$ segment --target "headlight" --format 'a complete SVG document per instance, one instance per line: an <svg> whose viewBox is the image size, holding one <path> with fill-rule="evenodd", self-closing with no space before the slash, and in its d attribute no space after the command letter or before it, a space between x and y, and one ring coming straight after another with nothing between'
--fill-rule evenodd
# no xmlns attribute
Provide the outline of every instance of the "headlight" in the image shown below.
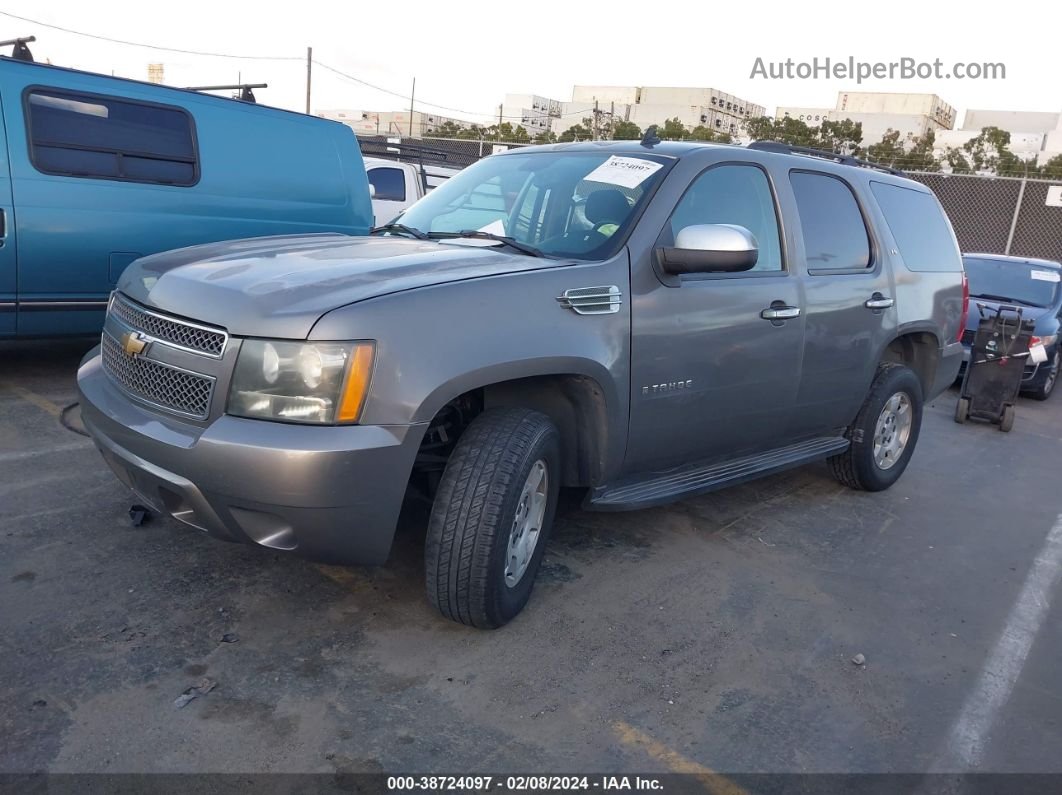
<svg viewBox="0 0 1062 795"><path fill-rule="evenodd" d="M374 345L370 342L345 343L272 341L249 339L242 343L230 388L227 412L232 415L251 418L314 424L353 423L359 419L367 391L374 358Z"/></svg>

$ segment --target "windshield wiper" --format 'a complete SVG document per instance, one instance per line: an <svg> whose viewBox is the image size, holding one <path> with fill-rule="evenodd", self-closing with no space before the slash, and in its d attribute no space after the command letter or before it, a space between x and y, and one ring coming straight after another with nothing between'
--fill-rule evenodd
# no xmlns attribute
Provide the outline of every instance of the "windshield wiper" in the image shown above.
<svg viewBox="0 0 1062 795"><path fill-rule="evenodd" d="M544 252L528 244L523 243L511 237L496 234L480 230L463 230L456 232L433 232L426 235L431 239L447 239L466 238L490 240L499 242L525 254L536 257L545 257Z"/></svg>
<svg viewBox="0 0 1062 795"><path fill-rule="evenodd" d="M390 223L382 226L373 228L369 234L374 234L384 232L394 232L403 233L419 240L428 240L430 236L418 229L398 223Z"/></svg>
<svg viewBox="0 0 1062 795"><path fill-rule="evenodd" d="M1006 296L991 294L971 294L971 298L980 298L997 301L1015 303L1019 303L1027 305L1033 305L1028 302Z"/></svg>

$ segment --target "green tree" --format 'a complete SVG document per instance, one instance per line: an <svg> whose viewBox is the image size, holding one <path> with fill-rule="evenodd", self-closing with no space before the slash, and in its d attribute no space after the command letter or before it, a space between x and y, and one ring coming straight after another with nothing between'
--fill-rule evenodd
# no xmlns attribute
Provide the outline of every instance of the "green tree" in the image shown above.
<svg viewBox="0 0 1062 795"><path fill-rule="evenodd" d="M930 128L923 136L915 137L910 141L908 149L900 167L909 170L931 172L940 172L942 163L935 153L935 133Z"/></svg>
<svg viewBox="0 0 1062 795"><path fill-rule="evenodd" d="M614 140L640 140L643 134L638 125L632 122L624 120L617 120L612 123L611 130L611 138Z"/></svg>
<svg viewBox="0 0 1062 795"><path fill-rule="evenodd" d="M944 161L948 166L951 172L957 174L972 174L973 170L962 148L947 147L945 154Z"/></svg>
<svg viewBox="0 0 1062 795"><path fill-rule="evenodd" d="M534 136L533 141L536 144L549 144L557 142L557 134L549 130L545 130Z"/></svg>
<svg viewBox="0 0 1062 795"><path fill-rule="evenodd" d="M733 138L728 132L719 132L704 125L700 125L691 130L688 136L688 140L724 143L733 143Z"/></svg>
<svg viewBox="0 0 1062 795"><path fill-rule="evenodd" d="M1052 179L1062 179L1062 155L1055 155L1039 168L1039 175Z"/></svg>
<svg viewBox="0 0 1062 795"><path fill-rule="evenodd" d="M892 167L898 167L898 163L904 159L905 153L904 145L900 138L900 130L894 130L890 128L883 136L881 141L867 147L866 153L867 159L871 162Z"/></svg>
<svg viewBox="0 0 1062 795"><path fill-rule="evenodd" d="M658 127L657 134L663 140L684 140L688 138L689 132L686 127L677 116L672 118L665 120L664 124Z"/></svg>
<svg viewBox="0 0 1062 795"><path fill-rule="evenodd" d="M584 118L581 124L572 126L558 136L558 142L568 142L575 141L592 140L593 134L592 121L588 118Z"/></svg>
<svg viewBox="0 0 1062 795"><path fill-rule="evenodd" d="M978 135L965 143L962 147L974 171L986 171L997 173L1001 165L1008 166L1013 164L1013 160L1017 160L1007 149L1011 137L1009 132L993 126L983 128Z"/></svg>
<svg viewBox="0 0 1062 795"><path fill-rule="evenodd" d="M425 132L425 137L456 138L460 136L464 129L460 124L448 120L432 129Z"/></svg>
<svg viewBox="0 0 1062 795"><path fill-rule="evenodd" d="M522 125L518 125L512 132L512 136L509 140L514 143L531 143L531 138L527 130Z"/></svg>
<svg viewBox="0 0 1062 795"><path fill-rule="evenodd" d="M824 120L818 128L811 128L817 131L818 142L815 147L828 151L855 155L859 153L863 139L862 126L861 122L854 122L848 119L837 121Z"/></svg>

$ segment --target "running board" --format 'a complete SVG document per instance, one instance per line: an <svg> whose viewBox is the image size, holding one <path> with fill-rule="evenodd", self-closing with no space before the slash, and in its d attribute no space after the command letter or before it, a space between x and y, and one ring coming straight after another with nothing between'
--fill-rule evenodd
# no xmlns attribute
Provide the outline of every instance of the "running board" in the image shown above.
<svg viewBox="0 0 1062 795"><path fill-rule="evenodd" d="M707 492L734 485L842 453L849 447L849 441L841 436L814 439L790 446L713 465L694 465L629 477L593 491L586 502L586 509L602 511L626 511L656 506L689 496Z"/></svg>

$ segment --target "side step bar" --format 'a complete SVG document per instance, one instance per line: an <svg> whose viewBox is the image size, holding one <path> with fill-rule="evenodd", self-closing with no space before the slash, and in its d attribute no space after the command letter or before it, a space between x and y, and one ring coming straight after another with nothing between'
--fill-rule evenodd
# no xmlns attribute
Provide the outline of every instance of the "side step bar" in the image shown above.
<svg viewBox="0 0 1062 795"><path fill-rule="evenodd" d="M588 497L585 507L591 510L608 511L621 511L641 509L660 505L689 496L707 492L755 479L764 475L782 471L845 452L850 442L844 437L824 437L767 452L748 456L720 464L686 466L662 472L652 472L626 478L595 490Z"/></svg>

